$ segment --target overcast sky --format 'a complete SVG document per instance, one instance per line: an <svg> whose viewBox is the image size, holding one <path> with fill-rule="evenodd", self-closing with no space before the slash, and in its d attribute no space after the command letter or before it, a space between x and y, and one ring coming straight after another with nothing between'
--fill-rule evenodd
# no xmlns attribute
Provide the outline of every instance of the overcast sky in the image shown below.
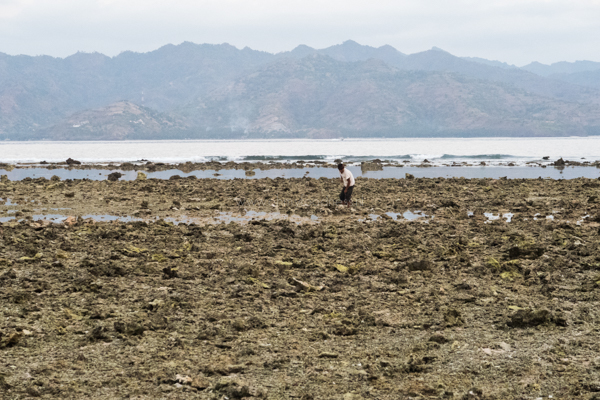
<svg viewBox="0 0 600 400"><path fill-rule="evenodd" d="M0 0L0 52L11 54L46 55L65 57L78 51L91 52L96 51L113 56L125 50L147 52L169 43L178 44L184 41L199 43L229 43L239 48L245 47L272 52L290 50L300 44L323 48L351 39L363 44L374 46L389 44L407 54L427 50L435 45L458 56L474 56L503 61L520 66L536 60L544 63L581 60L600 61L600 0L257 0Z"/></svg>

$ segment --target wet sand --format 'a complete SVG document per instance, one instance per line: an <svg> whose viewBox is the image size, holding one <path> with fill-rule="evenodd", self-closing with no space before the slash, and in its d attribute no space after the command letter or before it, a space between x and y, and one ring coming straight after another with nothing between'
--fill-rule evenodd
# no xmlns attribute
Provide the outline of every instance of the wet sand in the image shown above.
<svg viewBox="0 0 600 400"><path fill-rule="evenodd" d="M483 399L592 399L600 390L600 350L598 343L600 260L598 255L600 218L599 180L489 179L357 179L354 207L349 210L334 203L340 189L339 179L189 179L116 181L39 179L0 182L0 329L0 392L4 398L165 398L368 399L428 398Z"/></svg>

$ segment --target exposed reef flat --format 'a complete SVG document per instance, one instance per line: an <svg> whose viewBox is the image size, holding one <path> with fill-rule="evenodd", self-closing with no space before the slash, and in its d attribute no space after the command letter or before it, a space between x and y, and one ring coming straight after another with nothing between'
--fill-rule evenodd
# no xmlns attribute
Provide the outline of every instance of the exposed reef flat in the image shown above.
<svg viewBox="0 0 600 400"><path fill-rule="evenodd" d="M396 399L400 398L493 399L592 399L600 390L599 303L600 286L599 179L548 180L502 179L357 179L356 206L349 210L334 203L340 188L339 179L143 179L132 181L47 180L42 178L0 182L0 392L2 398L135 398Z"/></svg>
<svg viewBox="0 0 600 400"><path fill-rule="evenodd" d="M333 161L313 160L309 159L284 162L280 160L250 161L237 162L233 161L219 161L168 163L143 160L133 162L113 163L115 162L95 163L81 162L70 158L64 162L18 163L0 163L0 170L10 171L15 168L24 169L33 168L82 170L109 170L154 172L161 171L178 170L185 173L196 171L221 170L244 170L250 172L255 170L292 169L317 168L335 168L340 161L351 165L360 166L362 172L382 170L387 167L419 167L423 168L436 167L507 166L556 167L560 168L571 167L595 167L600 168L600 160L564 160L560 158L556 160L549 160L545 156L543 161L516 162L509 160L492 160L484 161L480 160L462 161L439 161L431 162L427 160L409 159L401 160L371 159L360 161L344 161L340 159Z"/></svg>

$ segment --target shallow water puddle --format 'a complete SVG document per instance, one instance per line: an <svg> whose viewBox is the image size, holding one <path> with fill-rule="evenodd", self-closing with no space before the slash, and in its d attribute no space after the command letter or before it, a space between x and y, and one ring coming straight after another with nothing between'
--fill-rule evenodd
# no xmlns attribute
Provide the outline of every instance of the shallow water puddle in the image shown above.
<svg viewBox="0 0 600 400"><path fill-rule="evenodd" d="M428 217L430 216L426 214L419 210L415 210L414 213L410 211L406 211L401 215L405 218L403 219L411 220L415 220L419 218L423 218ZM395 214L393 213L385 213L389 215L394 219L398 219L396 218L389 214ZM435 218L431 215L431 219Z"/></svg>
<svg viewBox="0 0 600 400"><path fill-rule="evenodd" d="M243 224L249 223L253 220L287 220L296 224L311 223L315 223L319 220L315 214L310 217L304 217L297 215L291 215L274 212L265 212L247 211L244 215L228 212L219 212L218 216L198 217L191 217L183 215L176 217L166 217L163 219L176 225L183 223L195 223L200 225L207 224L217 224L233 222ZM121 222L148 221L159 220L160 217L146 219L129 216L120 216L104 214L100 215L95 215L90 214L80 216L84 220L93 220L97 222L106 222L117 221ZM62 223L70 216L58 214L37 214L32 216L32 221L49 221L55 223ZM0 217L0 222L6 222L18 220L13 216L7 217ZM25 219L18 219L19 222Z"/></svg>
<svg viewBox="0 0 600 400"><path fill-rule="evenodd" d="M584 215L581 219L576 222L576 225L581 225L584 221L586 219L591 217L589 216L591 215L587 214L585 215Z"/></svg>
<svg viewBox="0 0 600 400"><path fill-rule="evenodd" d="M501 218L500 214L496 215L492 214L494 213L489 213L485 212L483 215L489 219L484 223L490 223L491 221L498 220ZM502 213L502 218L506 219L506 223L511 222L512 218L515 215L512 213ZM468 213L469 216L472 216L473 214L471 211L470 214Z"/></svg>
<svg viewBox="0 0 600 400"><path fill-rule="evenodd" d="M93 215L82 215L81 218L85 220L91 219L98 222L103 222L118 221L123 222L142 221L142 219L134 217L128 216L102 215ZM36 214L31 217L33 221L49 221L53 223L61 223L65 221L70 216L58 214ZM0 222L7 222L16 220L16 217L1 217ZM25 219L18 219L19 222Z"/></svg>
<svg viewBox="0 0 600 400"><path fill-rule="evenodd" d="M403 219L410 221L416 220L422 218L434 219L434 216L430 216L426 214L419 210L413 211L408 210L402 213L388 212L384 214L386 215L394 220ZM369 218L374 221L382 217L378 214L369 214ZM359 222L364 221L364 219L360 219Z"/></svg>
<svg viewBox="0 0 600 400"><path fill-rule="evenodd" d="M534 221L540 220L545 218L540 218L541 214L540 213L536 213L533 218ZM548 215L544 217L548 220L554 221L555 219L554 215Z"/></svg>
<svg viewBox="0 0 600 400"><path fill-rule="evenodd" d="M4 204L2 205L9 206L18 206L18 204L17 203L13 203L11 199L9 198L5 198L7 199L0 198L0 202L4 202Z"/></svg>

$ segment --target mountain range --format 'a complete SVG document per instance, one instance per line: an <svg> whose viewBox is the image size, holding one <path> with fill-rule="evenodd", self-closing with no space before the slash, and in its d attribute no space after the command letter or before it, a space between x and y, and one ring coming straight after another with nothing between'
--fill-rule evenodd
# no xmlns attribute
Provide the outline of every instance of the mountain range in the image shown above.
<svg viewBox="0 0 600 400"><path fill-rule="evenodd" d="M226 45L192 44L168 45L147 53L124 52L112 58L98 53L78 53L67 58L12 56L0 53L0 139L99 140L139 139L311 137L316 138L354 137L547 136L600 135L600 63L590 61L564 62L548 65L534 63L521 67L474 57L460 58L438 48L407 55L388 45L377 48L348 41L322 50L300 45L291 51L274 54Z"/></svg>

